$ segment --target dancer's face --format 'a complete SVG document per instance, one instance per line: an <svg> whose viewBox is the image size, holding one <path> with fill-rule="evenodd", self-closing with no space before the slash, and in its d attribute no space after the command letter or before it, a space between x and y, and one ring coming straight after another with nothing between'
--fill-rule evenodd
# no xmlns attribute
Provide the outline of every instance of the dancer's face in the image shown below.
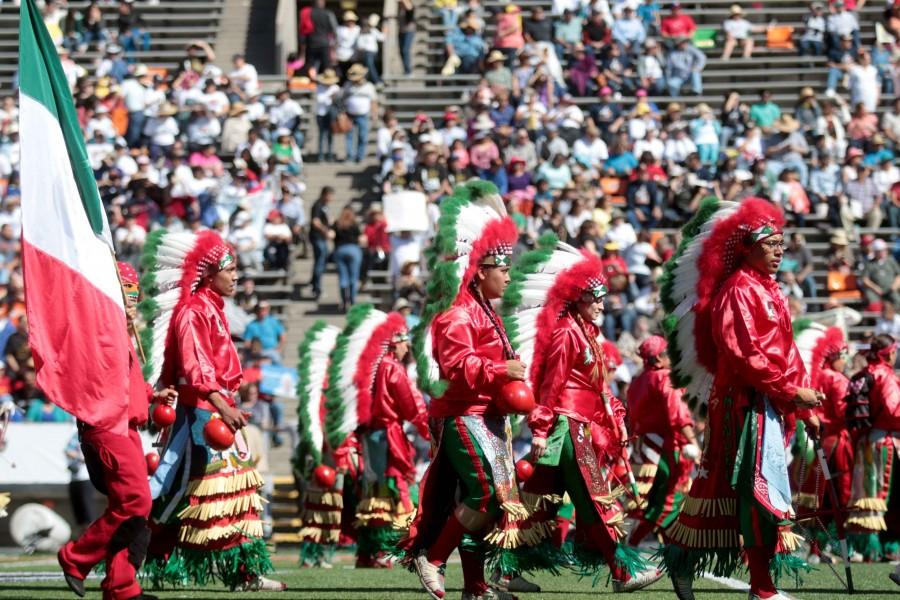
<svg viewBox="0 0 900 600"><path fill-rule="evenodd" d="M476 275L480 292L485 299L490 300L501 298L510 280L509 272L511 267L504 265L499 266L485 265L480 265Z"/></svg>
<svg viewBox="0 0 900 600"><path fill-rule="evenodd" d="M236 261L231 261L225 268L210 276L210 285L215 292L222 296L229 297L233 296L236 292L238 278Z"/></svg>
<svg viewBox="0 0 900 600"><path fill-rule="evenodd" d="M578 301L576 305L579 314L582 319L588 322L596 322L602 314L604 306L602 296L597 298L584 298Z"/></svg>
<svg viewBox="0 0 900 600"><path fill-rule="evenodd" d="M763 273L774 274L778 271L784 252L784 237L780 234L776 234L765 239L753 245L747 257L747 263L754 268Z"/></svg>

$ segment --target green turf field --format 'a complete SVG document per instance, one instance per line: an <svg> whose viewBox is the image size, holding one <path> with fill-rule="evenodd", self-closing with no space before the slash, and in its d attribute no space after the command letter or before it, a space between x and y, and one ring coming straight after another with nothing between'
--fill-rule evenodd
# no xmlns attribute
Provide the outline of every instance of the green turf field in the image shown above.
<svg viewBox="0 0 900 600"><path fill-rule="evenodd" d="M344 564L336 564L332 570L296 568L294 550L285 549L274 557L280 578L289 584L288 592L280 594L240 594L244 597L264 599L272 598L314 600L427 600L414 575L404 570L355 570L346 565L350 557L339 557ZM19 559L5 557L0 560L0 599L75 599L61 579L50 581L40 579L58 575L53 557L32 556ZM535 579L543 588L540 593L519 595L524 600L588 598L598 595L614 595L604 584L592 589L589 580L581 580L572 574L558 577L548 576ZM854 565L854 575L858 592L854 597L864 600L900 598L900 587L893 584L887 576L894 567L887 564ZM784 589L797 599L831 600L845 597L845 592L827 565L819 565L816 570L805 577L803 586L797 590L789 586ZM708 580L699 580L696 586L699 600L737 600L746 597L746 593ZM208 588L158 592L159 597L167 599L186 598L197 600L221 600L231 594L223 588ZM629 596L633 600L674 598L667 580L661 580L652 587ZM461 573L458 564L450 564L447 573L448 600L456 600L460 597ZM100 599L99 580L88 581L88 599ZM10 577L29 578L29 581L11 581Z"/></svg>

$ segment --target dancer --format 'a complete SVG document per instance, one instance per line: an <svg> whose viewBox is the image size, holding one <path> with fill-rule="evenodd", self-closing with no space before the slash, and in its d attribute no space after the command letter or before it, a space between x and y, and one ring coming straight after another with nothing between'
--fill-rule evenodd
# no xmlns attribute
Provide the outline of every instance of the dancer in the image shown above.
<svg viewBox="0 0 900 600"><path fill-rule="evenodd" d="M789 308L774 278L783 257L783 214L776 206L763 199L747 199L739 204L707 199L683 230L685 238L674 258L667 264L660 294L672 329L668 344L673 357L673 384L686 386L686 398L702 413L708 408L705 449L693 484L676 522L665 532L671 544L665 548L665 562L679 598L693 598L692 579L703 571L728 577L740 566L741 537L750 570L750 598L780 598L768 570L796 569L798 560L789 555L799 544L799 537L790 531L792 511L785 444L797 410L819 406L824 395L808 387L808 379L792 336Z"/></svg>
<svg viewBox="0 0 900 600"><path fill-rule="evenodd" d="M689 490L691 469L700 456L690 411L682 398L682 390L673 387L670 378L671 361L668 355L666 339L652 335L639 346L638 353L644 364L643 372L631 382L627 393L630 430L637 438L634 452L643 459L639 474L639 491L647 503L640 512L640 520L629 538L629 545L636 546L649 534L655 530L662 532L677 518L684 495Z"/></svg>
<svg viewBox="0 0 900 600"><path fill-rule="evenodd" d="M235 405L234 396L242 381L242 371L224 312L224 297L233 296L237 279L236 261L232 250L215 232L171 233L161 229L149 236L142 262L151 270L145 278L153 284L142 307L151 325L144 336L150 382L176 386L179 395L176 421L171 429L161 463L151 480L154 528L146 573L155 586L193 584L204 585L217 578L232 590L284 590L285 585L262 576L272 568L262 535L261 500L258 491L262 484L241 430L247 419ZM206 438L216 427L218 418L225 424L214 444ZM229 430L232 437L230 447L223 443Z"/></svg>
<svg viewBox="0 0 900 600"><path fill-rule="evenodd" d="M484 579L485 536L493 526L490 542L499 545L518 544L512 522L526 518L527 512L519 498L512 457L510 423L497 404L503 384L524 378L525 365L518 359L509 342L501 320L490 304L501 297L508 283L512 246L517 237L515 225L507 215L495 186L481 181L464 184L443 202L435 246L429 265L432 276L423 317L415 337L420 389L432 396L430 411L434 457L422 481L418 511L407 538L400 545L429 595L438 600L446 596L442 569L453 550L459 546L464 582L463 600L510 598L508 594L490 589ZM455 504L457 490L461 501Z"/></svg>
<svg viewBox="0 0 900 600"><path fill-rule="evenodd" d="M298 431L300 440L295 451L293 463L296 479L301 492L301 527L299 534L301 539L300 558L301 566L329 568L336 544L339 543L343 505L343 495L336 487L337 480L334 469L335 459L325 446L323 426L327 373L330 357L341 329L318 320L308 329L298 347Z"/></svg>
<svg viewBox="0 0 900 600"><path fill-rule="evenodd" d="M412 517L414 509L411 493L415 491L414 449L403 430L403 422L412 422L427 439L428 434L424 401L409 379L402 362L408 351L408 333L403 315L396 312L387 314L367 304L352 307L344 330L338 338L330 371L326 424L331 445L341 445L350 433L356 432L362 455L359 483L360 502L356 505L357 567L388 568L392 566L390 555Z"/></svg>
<svg viewBox="0 0 900 600"><path fill-rule="evenodd" d="M78 540L67 542L59 551L58 559L68 586L79 598L85 595L84 581L96 565L105 561L105 575L101 585L104 600L135 600L155 598L143 592L135 576L145 557L150 536L147 522L152 502L147 481L147 465L138 429L147 422L150 398L163 402L170 402L177 395L173 389L166 389L154 394L143 378L139 359L132 345L130 349L130 378L128 411L121 417L129 422L127 436L116 435L105 429L78 422L80 440L92 481L99 490L107 495L108 505L102 516L91 524ZM133 331L139 292L138 275L129 263L118 262L117 266L125 300L126 318L129 331Z"/></svg>
<svg viewBox="0 0 900 600"><path fill-rule="evenodd" d="M893 472L897 465L897 452L900 447L900 384L893 369L897 355L897 343L890 335L880 334L872 340L865 369L851 380L847 411L849 424L856 441L849 516L846 527L854 534L854 546L869 560L880 560L883 553L878 534L889 529L885 520ZM900 585L900 568L890 578Z"/></svg>

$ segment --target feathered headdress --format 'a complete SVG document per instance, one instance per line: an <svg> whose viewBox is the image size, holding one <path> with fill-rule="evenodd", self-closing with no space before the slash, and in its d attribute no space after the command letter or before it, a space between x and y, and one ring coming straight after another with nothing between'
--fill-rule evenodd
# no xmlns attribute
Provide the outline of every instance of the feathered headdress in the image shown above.
<svg viewBox="0 0 900 600"><path fill-rule="evenodd" d="M736 269L755 242L780 232L784 224L784 215L779 208L766 200L751 198L740 203L721 201L711 197L704 200L695 216L682 229L683 240L674 256L666 263L660 289L661 301L667 313L664 323L672 365L671 376L674 386L686 388L685 398L692 410L704 416L715 372L716 351L711 334L710 309L719 288Z"/></svg>
<svg viewBox="0 0 900 600"><path fill-rule="evenodd" d="M511 282L503 295L502 308L505 327L511 343L527 366L526 378L535 390L539 389L545 366L544 360L557 322L571 303L576 301L586 292L601 296L608 293L601 260L558 241L555 235L548 234L539 238L537 248L522 255L517 261L511 272Z"/></svg>
<svg viewBox="0 0 900 600"><path fill-rule="evenodd" d="M169 339L173 313L177 307L194 293L205 276L216 272L235 260L231 247L216 232L205 230L198 233L174 232L161 229L149 234L141 260L145 273L139 284L146 298L138 306L148 326L141 334L141 340L145 353L144 376L149 385L155 385L162 371L164 354Z"/></svg>
<svg viewBox="0 0 900 600"><path fill-rule="evenodd" d="M793 322L794 340L813 386L817 386L822 369L848 347L842 330L837 327L828 327L806 319Z"/></svg>
<svg viewBox="0 0 900 600"><path fill-rule="evenodd" d="M406 332L405 318L398 312L388 313L376 309L370 304L355 305L349 312L344 330L338 335L328 371L329 380L326 395L325 437L330 447L336 450L358 426L368 424L371 415L373 386L376 372L390 344L398 335Z"/></svg>
<svg viewBox="0 0 900 600"><path fill-rule="evenodd" d="M307 457L311 458L311 464L316 465L321 462L324 434L321 414L322 398L326 388L329 357L335 346L340 329L319 319L308 329L298 347L299 360L297 393L298 399L298 431L301 440L296 449L294 463L297 469L303 472L308 466Z"/></svg>
<svg viewBox="0 0 900 600"><path fill-rule="evenodd" d="M487 256L495 256L499 264L508 260L517 237L516 226L507 214L495 185L482 181L471 181L456 188L453 195L442 202L438 230L432 246L426 253L431 279L426 288L426 300L422 316L413 336L419 386L421 390L435 397L441 396L446 388L446 382L439 381L438 367L433 355L431 329L433 319L450 308L460 294L473 280L479 264Z"/></svg>

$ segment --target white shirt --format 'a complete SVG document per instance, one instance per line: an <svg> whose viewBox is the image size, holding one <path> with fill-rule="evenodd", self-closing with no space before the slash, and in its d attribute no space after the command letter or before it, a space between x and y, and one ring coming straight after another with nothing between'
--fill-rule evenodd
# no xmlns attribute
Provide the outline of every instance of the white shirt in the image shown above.
<svg viewBox="0 0 900 600"><path fill-rule="evenodd" d="M608 149L606 143L599 137L590 142L587 138L581 138L575 141L573 145L573 155L576 157L585 157L589 159L591 165L596 166L601 162L608 159Z"/></svg>
<svg viewBox="0 0 900 600"><path fill-rule="evenodd" d="M367 81L359 85L347 85L344 89L344 104L349 115L356 116L369 115L371 112L372 102L377 99L377 93L375 87Z"/></svg>
<svg viewBox="0 0 900 600"><path fill-rule="evenodd" d="M645 77L654 80L660 80L664 78L664 73L659 58L655 56L647 55L642 55L639 60L638 71Z"/></svg>
<svg viewBox="0 0 900 600"><path fill-rule="evenodd" d="M187 132L188 138L192 143L204 145L205 144L216 143L221 133L221 124L217 118L206 115L194 119L187 125Z"/></svg>
<svg viewBox="0 0 900 600"><path fill-rule="evenodd" d="M130 113L145 111L147 105L148 91L147 87L143 85L135 78L129 77L124 80L120 88L120 95L122 96L126 109Z"/></svg>
<svg viewBox="0 0 900 600"><path fill-rule="evenodd" d="M116 158L115 167L122 173L123 181L127 183L133 174L137 172L138 168L136 161L127 153L123 153Z"/></svg>
<svg viewBox="0 0 900 600"><path fill-rule="evenodd" d="M843 11L836 14L831 14L827 16L826 21L827 30L841 37L851 34L859 29L859 25L854 13L847 11Z"/></svg>
<svg viewBox="0 0 900 600"><path fill-rule="evenodd" d="M292 239L292 233L289 226L285 223L276 224L274 223L266 223L263 228L263 236L268 240L288 241Z"/></svg>
<svg viewBox="0 0 900 600"><path fill-rule="evenodd" d="M228 110L230 103L226 94L221 91L217 90L207 94L203 94L202 102L206 105L208 110L218 116L222 115Z"/></svg>
<svg viewBox="0 0 900 600"><path fill-rule="evenodd" d="M290 98L283 102L272 107L269 112L270 122L277 128L293 129L297 118L304 113L303 109L298 102Z"/></svg>
<svg viewBox="0 0 900 600"><path fill-rule="evenodd" d="M252 157L259 165L265 165L271 155L271 148L262 139L258 139L251 145L247 142L246 142L238 146L235 153L235 158L240 157L244 149L249 149Z"/></svg>
<svg viewBox="0 0 900 600"><path fill-rule="evenodd" d="M360 27L355 24L352 26L346 26L342 25L337 27L336 36L336 57L339 62L343 62L350 61L353 57L355 52L357 40L360 34Z"/></svg>
<svg viewBox="0 0 900 600"><path fill-rule="evenodd" d="M877 68L873 65L864 66L856 64L850 67L849 71L851 103L854 107L857 103L862 102L865 106L867 111L874 112L877 107L880 88L878 81L878 73Z"/></svg>
<svg viewBox="0 0 900 600"><path fill-rule="evenodd" d="M144 135L150 138L152 143L159 146L170 146L174 144L176 136L180 133L177 123L173 117L153 117L147 121L144 130Z"/></svg>
<svg viewBox="0 0 900 600"><path fill-rule="evenodd" d="M118 133L116 130L114 125L108 115L99 115L90 119L87 124L85 130L85 135L86 139L93 139L95 132L100 131L106 140L111 140L117 137Z"/></svg>
<svg viewBox="0 0 900 600"><path fill-rule="evenodd" d="M249 63L245 63L242 67L232 71L229 75L230 79L238 85L245 93L255 91L258 87L258 74L256 68Z"/></svg>
<svg viewBox="0 0 900 600"><path fill-rule="evenodd" d="M722 27L725 32L733 38L740 40L743 40L749 37L752 27L751 23L745 19L742 18L734 19L729 18L724 21Z"/></svg>
<svg viewBox="0 0 900 600"><path fill-rule="evenodd" d="M878 190L881 194L888 194L892 186L900 180L900 170L892 164L887 170L880 168L875 169L872 176Z"/></svg>
<svg viewBox="0 0 900 600"><path fill-rule="evenodd" d="M315 93L316 111L316 116L325 116L333 105L334 99L340 92L340 86L333 84L329 86L317 85Z"/></svg>
<svg viewBox="0 0 900 600"><path fill-rule="evenodd" d="M618 243L620 247L626 250L633 244L636 242L637 238L635 231L632 225L626 221L623 221L622 223L609 229L606 235L604 242L612 241Z"/></svg>
<svg viewBox="0 0 900 600"><path fill-rule="evenodd" d="M573 104L557 108L550 115L552 119L556 121L559 127L574 128L580 128L584 122L584 118L583 111L576 105Z"/></svg>
<svg viewBox="0 0 900 600"><path fill-rule="evenodd" d="M673 138L666 140L664 154L665 159L673 162L680 163L684 162L689 154L697 151L696 146L692 140L688 137L684 137L683 139Z"/></svg>
<svg viewBox="0 0 900 600"><path fill-rule="evenodd" d="M634 156L639 158L644 152L649 152L657 160L661 160L663 156L665 148L665 144L661 139L657 138L651 140L644 138L646 139L638 140L634 143L633 150Z"/></svg>
<svg viewBox="0 0 900 600"><path fill-rule="evenodd" d="M86 143L86 150L88 155L88 159L92 169L97 170L101 168L104 159L112 153L113 149L113 145L107 141L97 142L92 140Z"/></svg>
<svg viewBox="0 0 900 600"><path fill-rule="evenodd" d="M367 32L360 33L357 39L356 45L357 49L363 52L376 53L378 52L378 44L384 40L384 35L377 29L371 29Z"/></svg>

